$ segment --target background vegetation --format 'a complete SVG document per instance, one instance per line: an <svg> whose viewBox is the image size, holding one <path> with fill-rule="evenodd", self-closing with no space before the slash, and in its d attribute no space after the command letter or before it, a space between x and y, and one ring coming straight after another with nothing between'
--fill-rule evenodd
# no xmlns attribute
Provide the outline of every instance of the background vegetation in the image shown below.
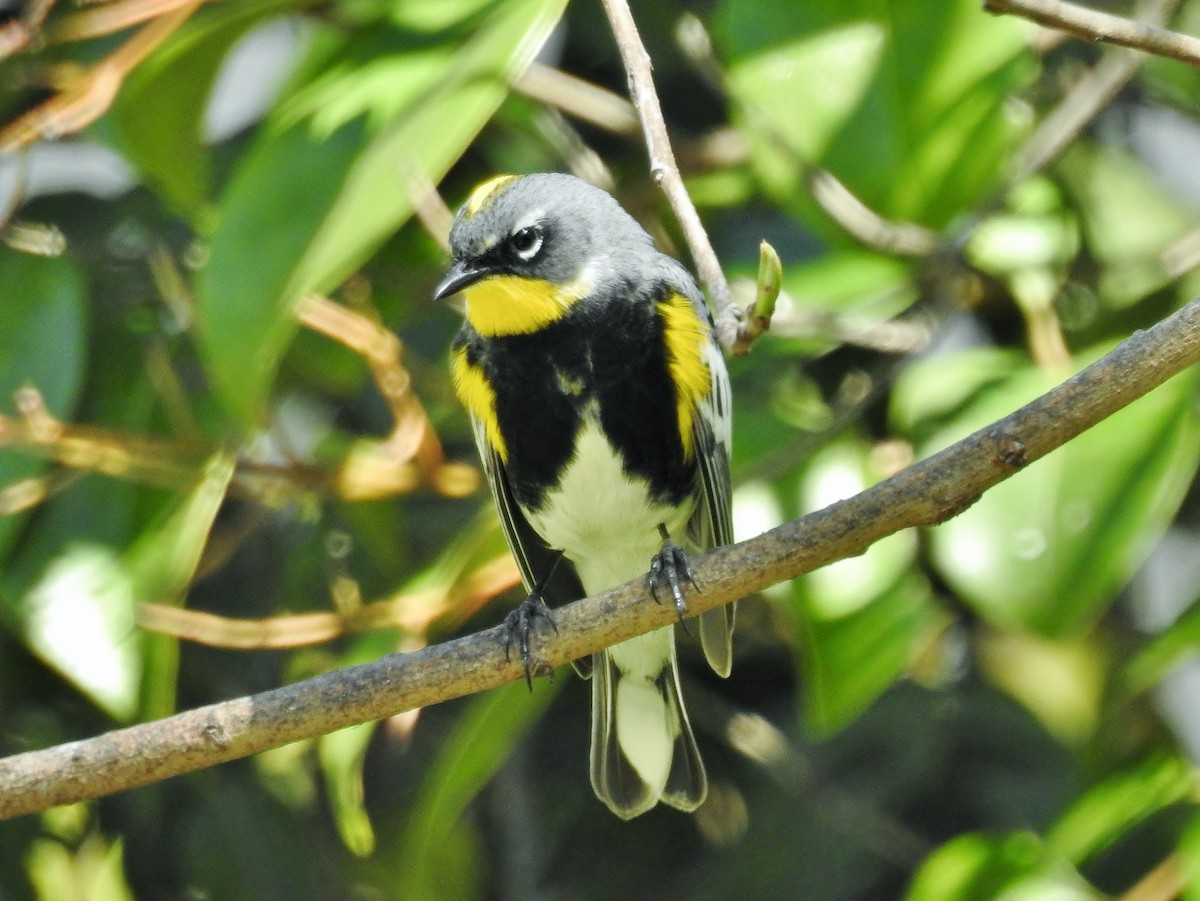
<svg viewBox="0 0 1200 901"><path fill-rule="evenodd" d="M47 747L496 623L513 599L515 574L476 474L467 424L449 389L445 356L458 316L427 299L444 266L445 209L494 172L571 170L608 184L672 251L684 256L628 105L571 78L624 95L622 64L599 5L561 0L250 0L212 5L168 3L127 29L128 1L79 8L32 2L10 11L4 39L0 183L9 198L0 268L0 753ZM733 678L713 680L686 639L687 694L713 781L710 801L693 817L660 808L626 825L608 815L587 786L588 687L567 673L332 735L106 799L0 823L0 898L914 898L1200 898L1200 819L1196 806L1200 537L1196 374L1190 371L987 494L961 516L921 534L907 533L743 604ZM740 539L850 494L1011 410L1198 293L1197 70L1069 39L981 11L974 0L717 0L635 6L684 174L727 271L746 300L764 236L784 259L784 292L772 331L734 361L736 522ZM1141 4L1182 31L1200 31L1198 2ZM400 336L402 355L369 327L376 319Z"/></svg>

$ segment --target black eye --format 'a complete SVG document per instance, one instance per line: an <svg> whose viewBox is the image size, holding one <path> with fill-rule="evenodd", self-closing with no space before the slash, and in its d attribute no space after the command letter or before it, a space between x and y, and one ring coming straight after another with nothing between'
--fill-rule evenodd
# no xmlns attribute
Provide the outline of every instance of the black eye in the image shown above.
<svg viewBox="0 0 1200 901"><path fill-rule="evenodd" d="M538 226L527 226L516 231L509 237L509 244L519 257L525 261L531 260L538 254L543 242L543 232Z"/></svg>

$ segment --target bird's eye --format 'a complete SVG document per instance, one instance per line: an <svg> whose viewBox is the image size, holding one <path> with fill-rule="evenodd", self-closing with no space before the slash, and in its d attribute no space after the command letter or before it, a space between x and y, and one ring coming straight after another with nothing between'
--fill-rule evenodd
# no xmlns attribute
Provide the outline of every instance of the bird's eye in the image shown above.
<svg viewBox="0 0 1200 901"><path fill-rule="evenodd" d="M543 234L541 229L535 226L528 226L520 229L512 234L509 240L509 244L519 257L525 261L530 261L537 255L541 248L543 241Z"/></svg>

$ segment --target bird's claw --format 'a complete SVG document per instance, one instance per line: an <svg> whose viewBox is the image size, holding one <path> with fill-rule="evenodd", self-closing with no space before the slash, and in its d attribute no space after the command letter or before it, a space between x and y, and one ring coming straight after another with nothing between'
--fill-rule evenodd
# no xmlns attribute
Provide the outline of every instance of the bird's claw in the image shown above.
<svg viewBox="0 0 1200 901"><path fill-rule="evenodd" d="M668 589L681 623L688 611L683 587L686 582L699 592L699 587L693 576L687 555L683 548L667 538L658 553L652 558L646 582L656 603L662 603L658 592L662 586Z"/></svg>
<svg viewBox="0 0 1200 901"><path fill-rule="evenodd" d="M506 660L510 660L514 644L520 655L528 687L532 692L533 658L530 649L530 636L537 620L542 619L549 623L557 635L558 629L551 611L539 594L531 593L513 610L505 617L505 652Z"/></svg>

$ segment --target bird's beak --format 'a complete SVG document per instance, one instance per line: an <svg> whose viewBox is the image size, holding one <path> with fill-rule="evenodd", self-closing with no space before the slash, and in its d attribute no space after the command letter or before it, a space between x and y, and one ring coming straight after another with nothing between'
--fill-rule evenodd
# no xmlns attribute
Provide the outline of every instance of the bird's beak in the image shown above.
<svg viewBox="0 0 1200 901"><path fill-rule="evenodd" d="M467 261L458 260L454 262L448 272L434 290L432 298L436 301L443 300L486 277L492 273L491 269L484 267L474 267Z"/></svg>

